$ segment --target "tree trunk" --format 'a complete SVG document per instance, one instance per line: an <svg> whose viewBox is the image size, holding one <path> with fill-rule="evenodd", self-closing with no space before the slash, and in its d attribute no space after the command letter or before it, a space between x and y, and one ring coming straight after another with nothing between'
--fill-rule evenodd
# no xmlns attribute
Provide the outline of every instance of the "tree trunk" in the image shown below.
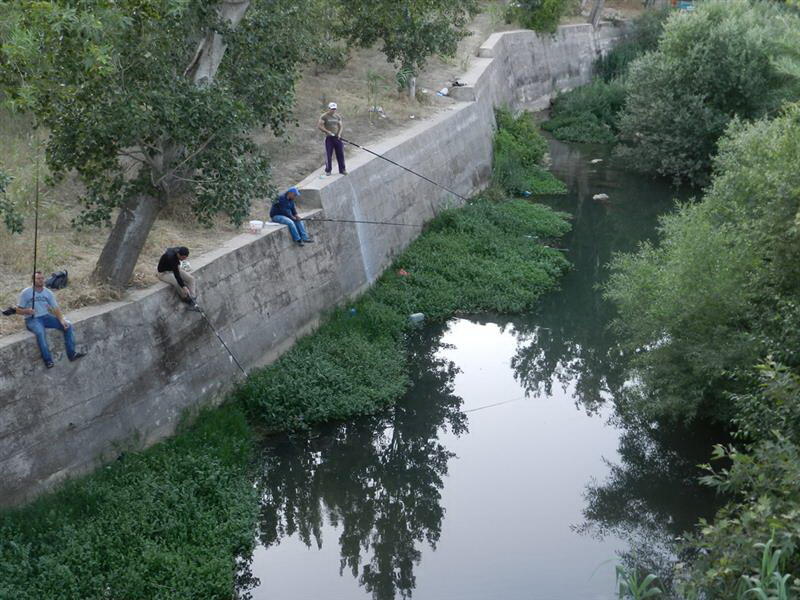
<svg viewBox="0 0 800 600"><path fill-rule="evenodd" d="M151 156L151 160L157 167L158 177L152 176L156 188L151 195L144 194L130 200L123 206L95 267L92 277L97 281L121 288L129 283L139 256L157 216L167 203L170 194L174 189L174 180L171 176L171 169L175 167L176 159L184 154L185 149L177 147L168 139L162 142L163 153ZM197 85L207 85L213 81L226 49L223 36L210 30L200 40L194 56L184 73L184 77L188 77ZM251 0L223 0L218 7L221 18L228 21L232 29L237 26L250 6Z"/></svg>
<svg viewBox="0 0 800 600"><path fill-rule="evenodd" d="M408 81L408 89L409 97L412 101L416 99L416 76L411 76Z"/></svg>
<svg viewBox="0 0 800 600"><path fill-rule="evenodd" d="M601 18L602 14L604 8L605 0L594 0L594 4L591 13L589 17L589 23L591 23L593 28L596 29Z"/></svg>
<svg viewBox="0 0 800 600"><path fill-rule="evenodd" d="M121 209L111 233L97 262L93 275L94 280L119 288L124 287L130 280L139 256L155 221L165 204L165 197L160 198L150 195L142 195L130 199Z"/></svg>

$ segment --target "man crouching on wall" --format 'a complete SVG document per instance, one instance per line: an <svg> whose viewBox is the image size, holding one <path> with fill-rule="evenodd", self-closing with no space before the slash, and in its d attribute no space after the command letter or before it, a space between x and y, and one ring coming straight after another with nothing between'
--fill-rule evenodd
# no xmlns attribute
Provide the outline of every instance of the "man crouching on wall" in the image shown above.
<svg viewBox="0 0 800 600"><path fill-rule="evenodd" d="M25 288L21 293L18 304L15 310L16 314L25 316L25 322L27 329L35 335L43 361L48 369L53 367L54 363L46 337L46 329L55 329L63 331L67 356L70 361L75 361L85 356L85 352L77 352L75 348L75 338L72 324L65 319L52 291L44 287L44 275L39 271L35 271L33 279L33 287Z"/></svg>
<svg viewBox="0 0 800 600"><path fill-rule="evenodd" d="M189 255L189 251L187 247L182 246L178 247L168 248L160 258L157 268L157 276L159 280L174 287L177 291L182 301L188 304L188 310L196 311L200 310L196 303L197 291L195 278L181 267L181 262L187 259Z"/></svg>

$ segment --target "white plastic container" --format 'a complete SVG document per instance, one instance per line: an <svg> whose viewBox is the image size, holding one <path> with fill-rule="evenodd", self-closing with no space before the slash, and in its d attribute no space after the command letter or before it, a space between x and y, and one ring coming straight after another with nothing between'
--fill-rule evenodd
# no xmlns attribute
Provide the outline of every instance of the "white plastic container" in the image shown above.
<svg viewBox="0 0 800 600"><path fill-rule="evenodd" d="M257 234L261 232L263 228L264 222L260 220L250 220L249 223L249 233Z"/></svg>
<svg viewBox="0 0 800 600"><path fill-rule="evenodd" d="M424 313L412 313L414 314L410 314L408 318L411 323L418 324L423 322L425 317Z"/></svg>

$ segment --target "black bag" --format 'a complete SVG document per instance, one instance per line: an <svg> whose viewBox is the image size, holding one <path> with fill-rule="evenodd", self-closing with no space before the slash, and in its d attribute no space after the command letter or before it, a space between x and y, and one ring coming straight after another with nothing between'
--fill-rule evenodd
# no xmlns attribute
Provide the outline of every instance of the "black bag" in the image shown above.
<svg viewBox="0 0 800 600"><path fill-rule="evenodd" d="M63 270L52 273L50 277L45 281L45 287L52 289L60 289L65 288L68 284L68 270Z"/></svg>

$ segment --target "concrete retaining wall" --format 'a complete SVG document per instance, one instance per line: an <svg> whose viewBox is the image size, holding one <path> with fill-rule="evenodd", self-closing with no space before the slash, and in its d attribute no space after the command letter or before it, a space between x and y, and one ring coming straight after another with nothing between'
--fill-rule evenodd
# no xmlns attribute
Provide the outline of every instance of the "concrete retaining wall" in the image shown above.
<svg viewBox="0 0 800 600"><path fill-rule="evenodd" d="M237 379L238 371L199 314L184 312L170 287L161 284L131 294L128 300L79 310L67 315L75 325L79 348L89 349L89 355L74 364L64 358L61 334L51 333L51 345L58 358L55 369L44 369L33 337L26 332L0 339L0 506L19 504L68 477L84 473L127 450L144 448L172 433L185 410L218 401ZM272 361L315 325L323 311L366 289L419 232L418 228L320 222L308 226L317 243L302 248L294 247L284 227L269 225L261 236L242 234L213 252L192 259L207 314L239 359L248 367ZM541 108L554 92L589 80L592 62L622 34L622 28L604 24L595 32L587 25L562 26L555 36L539 37L527 30L491 35L462 79L468 86L453 89L454 106L371 149L425 175L467 197L489 181L494 106ZM455 201L453 196L391 164L360 151L348 158L349 176L320 179L318 171L300 184L306 218L386 221L421 224Z"/></svg>

